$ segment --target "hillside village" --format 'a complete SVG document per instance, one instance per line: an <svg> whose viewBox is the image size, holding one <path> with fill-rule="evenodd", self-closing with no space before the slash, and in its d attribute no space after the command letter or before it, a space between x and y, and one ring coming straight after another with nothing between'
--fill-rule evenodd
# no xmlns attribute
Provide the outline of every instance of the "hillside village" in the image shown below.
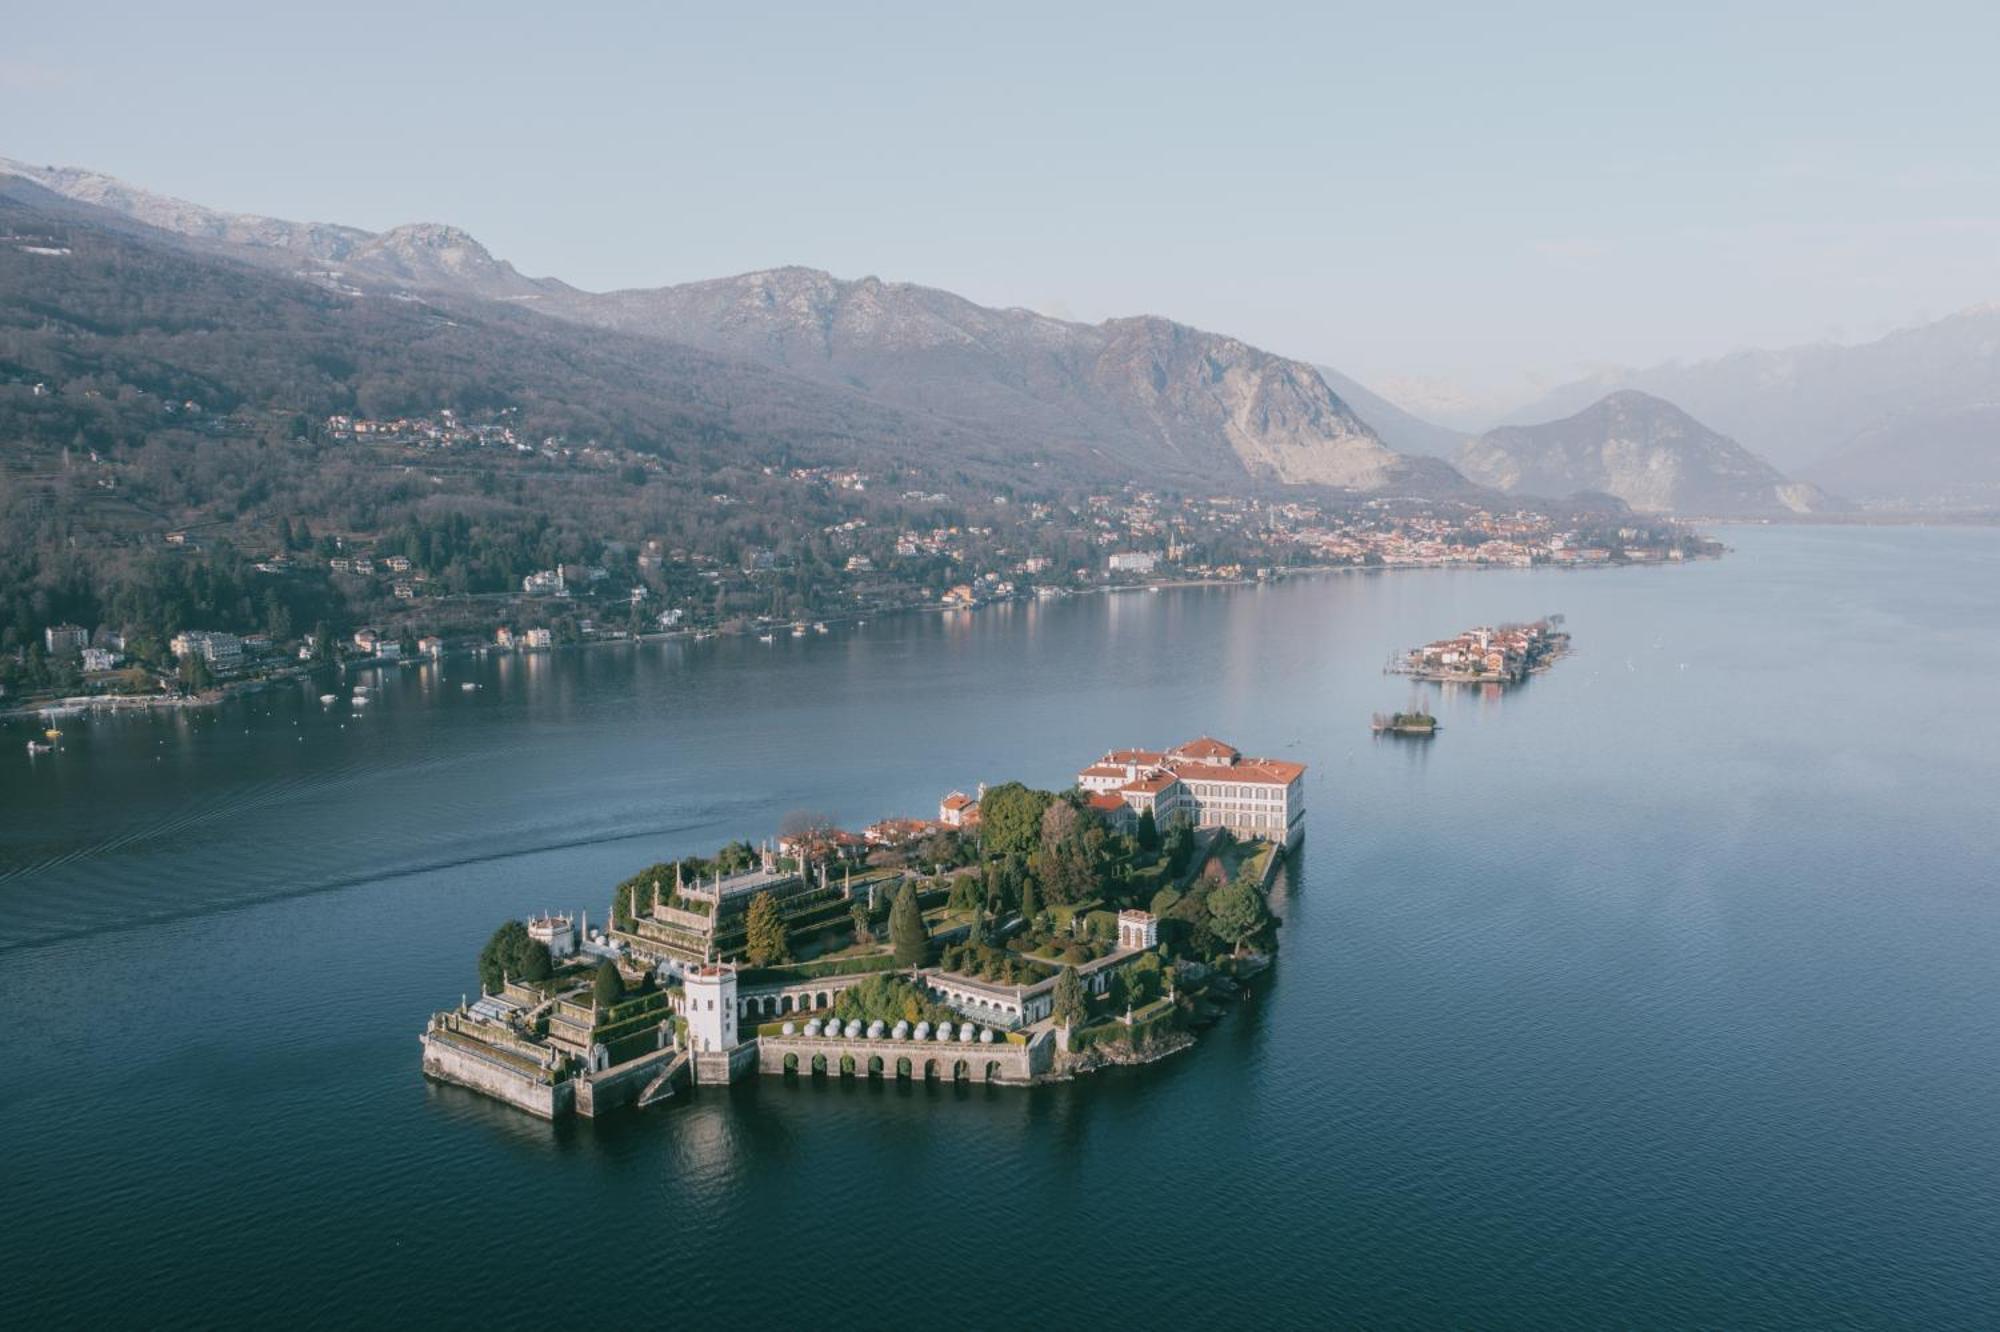
<svg viewBox="0 0 2000 1332"><path fill-rule="evenodd" d="M1453 500L1192 495L1137 486L1047 499L915 486L895 470L771 464L737 471L670 524L672 535L648 535L644 510L610 509L603 527L526 541L455 515L432 521L419 509L363 527L301 517L263 525L202 519L132 531L133 553L155 585L186 585L194 596L71 600L71 613L6 625L0 685L17 699L171 692L312 662L412 660L454 647L540 648L669 633L782 634L813 624L914 609L969 609L1007 601L1180 582L1246 582L1319 569L1559 566L1678 560L1709 547L1669 520L1499 509ZM580 484L646 492L658 485L659 459L559 437L524 438L504 410L470 417L444 410L413 418L329 417L282 447L441 492L574 474ZM143 465L92 452L62 465L109 504L145 488ZM492 471L434 470L445 455L479 453Z"/></svg>

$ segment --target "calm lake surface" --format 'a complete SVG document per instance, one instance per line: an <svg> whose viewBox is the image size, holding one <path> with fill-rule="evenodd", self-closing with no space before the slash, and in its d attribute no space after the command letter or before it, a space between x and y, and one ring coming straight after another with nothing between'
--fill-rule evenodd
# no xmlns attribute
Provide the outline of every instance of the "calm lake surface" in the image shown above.
<svg viewBox="0 0 2000 1332"><path fill-rule="evenodd" d="M1349 576L883 620L800 641L687 643L450 663L389 674L365 714L288 687L197 715L76 719L59 755L27 759L28 722L0 725L1 1269L11 1322L519 1325L578 1316L661 1323L711 1315L791 1324L951 1324L1884 1327L2000 1326L2000 531L1728 529L1729 559L1681 568ZM811 807L857 824L990 779L1060 785L1103 749L1207 734L1310 764L1307 843L1274 905L1287 921L1280 968L1194 1051L1159 1065L1035 1091L763 1080L636 1115L554 1128L418 1074L424 1017L475 987L474 953L500 918L547 906L605 912L610 884L648 862L770 832L788 810ZM1376 742L1365 722L1414 692L1380 670L1390 651L1473 624L1565 611L1577 653L1515 693L1430 692L1445 729L1433 742Z"/></svg>

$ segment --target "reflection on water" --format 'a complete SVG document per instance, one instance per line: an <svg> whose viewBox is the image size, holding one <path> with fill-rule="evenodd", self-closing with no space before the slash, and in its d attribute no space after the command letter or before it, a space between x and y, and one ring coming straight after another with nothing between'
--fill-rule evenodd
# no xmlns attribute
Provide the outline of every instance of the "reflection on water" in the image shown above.
<svg viewBox="0 0 2000 1332"><path fill-rule="evenodd" d="M914 1268L987 1272L1072 1321L1130 1322L1135 1306L1190 1322L1506 1325L1992 1325L2000 1218L1990 1006L2000 702L1975 673L2000 654L1995 533L1750 529L1731 560L1676 569L1367 576L1040 603L956 616L902 617L770 645L725 640L461 660L364 675L273 690L203 712L66 721L64 752L26 763L21 722L0 725L0 1005L13 1017L0 1089L11 1297L26 1314L210 1323L231 1313L351 1322L393 1308L510 1324L545 1287L565 1314L604 1318L658 1298L680 1317L914 1324L939 1310L898 1296ZM1282 960L1195 1050L1154 1066L1033 1090L775 1077L601 1123L547 1125L417 1075L422 1017L475 985L471 959L498 918L548 906L603 910L609 886L643 863L770 831L789 809L820 808L851 824L930 809L950 787L1014 777L1057 786L1107 746L1168 743L1204 732L1310 763L1307 847L1272 892L1287 929ZM1370 734L1387 652L1467 624L1520 618L1563 609L1578 651L1521 690L1435 690L1436 738L1388 744ZM1012 1293L949 1305L953 1321L1012 1322ZM1953 699L1954 727L1906 726L1909 699Z"/></svg>

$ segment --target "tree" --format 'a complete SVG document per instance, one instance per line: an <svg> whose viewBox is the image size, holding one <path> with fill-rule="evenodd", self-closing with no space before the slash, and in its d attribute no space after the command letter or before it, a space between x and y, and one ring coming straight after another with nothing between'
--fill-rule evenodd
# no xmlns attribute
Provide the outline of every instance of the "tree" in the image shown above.
<svg viewBox="0 0 2000 1332"><path fill-rule="evenodd" d="M919 965L927 955L928 939L913 886L906 881L901 887L890 912L889 926L891 943L895 960L899 966Z"/></svg>
<svg viewBox="0 0 2000 1332"><path fill-rule="evenodd" d="M1153 809L1149 806L1142 810L1137 823L1136 840L1139 851L1149 855L1158 850L1161 840L1155 815Z"/></svg>
<svg viewBox="0 0 2000 1332"><path fill-rule="evenodd" d="M760 966L785 959L788 955L786 932L775 901L767 890L753 896L746 912L746 956L752 965Z"/></svg>
<svg viewBox="0 0 2000 1332"><path fill-rule="evenodd" d="M1043 815L1056 798L1052 793L1030 789L1017 782L1010 782L988 790L980 802L981 829L987 852L1004 856L1024 856L1034 848L1039 840Z"/></svg>
<svg viewBox="0 0 2000 1332"><path fill-rule="evenodd" d="M1265 927L1268 916L1262 896L1255 885L1242 879L1214 890L1209 899L1210 925L1217 937L1240 953L1243 944Z"/></svg>
<svg viewBox="0 0 2000 1332"><path fill-rule="evenodd" d="M795 842L813 842L823 840L837 828L835 820L829 815L816 811L804 809L796 809L784 815L779 826L780 835Z"/></svg>
<svg viewBox="0 0 2000 1332"><path fill-rule="evenodd" d="M1085 1002L1083 988L1079 975L1073 966L1065 966L1058 977L1053 998L1053 1015L1057 1023L1064 1026L1073 1026L1082 1020L1085 1012Z"/></svg>
<svg viewBox="0 0 2000 1332"><path fill-rule="evenodd" d="M600 964L594 978L592 990L594 1003L600 1009L609 1007L623 998L625 992L623 978L614 962L607 957Z"/></svg>
<svg viewBox="0 0 2000 1332"><path fill-rule="evenodd" d="M547 947L531 938L524 924L518 920L508 920L496 930L479 954L478 967L482 992L498 992L506 979L536 981L548 978L552 965Z"/></svg>
<svg viewBox="0 0 2000 1332"><path fill-rule="evenodd" d="M1192 828L1186 820L1178 818L1172 822L1163 840L1170 874L1178 875L1184 871L1194 851L1194 840Z"/></svg>
<svg viewBox="0 0 2000 1332"><path fill-rule="evenodd" d="M855 943L860 944L873 943L873 936L869 926L869 912L864 902L856 901L851 905L849 914L853 924Z"/></svg>
<svg viewBox="0 0 2000 1332"><path fill-rule="evenodd" d="M1056 800L1044 810L1039 826L1041 847L1045 864L1054 859L1073 844L1077 839L1079 816L1075 806L1065 800Z"/></svg>
<svg viewBox="0 0 2000 1332"><path fill-rule="evenodd" d="M1040 912L1041 906L1032 877L1024 879L1021 894L1021 904L1020 908L1023 919L1032 923Z"/></svg>

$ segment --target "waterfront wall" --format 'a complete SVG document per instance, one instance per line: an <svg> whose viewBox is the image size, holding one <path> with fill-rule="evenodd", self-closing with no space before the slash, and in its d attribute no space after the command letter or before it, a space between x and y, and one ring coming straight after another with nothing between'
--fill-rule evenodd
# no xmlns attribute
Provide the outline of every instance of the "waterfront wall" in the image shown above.
<svg viewBox="0 0 2000 1332"><path fill-rule="evenodd" d="M1302 827L1292 840L1282 845L1276 846L1266 861L1261 877L1260 889L1267 893L1274 882L1280 867L1289 857L1303 835Z"/></svg>
<svg viewBox="0 0 2000 1332"><path fill-rule="evenodd" d="M855 1077L871 1076L871 1060L882 1060L878 1076L897 1077L899 1059L910 1059L910 1078L921 1080L931 1077L951 1082L963 1072L965 1079L976 1083L1027 1084L1053 1067L1053 1040L1044 1032L1026 1044L998 1040L992 1044L954 1042L877 1040L795 1036L763 1036L758 1039L758 1072L768 1075L787 1073L812 1074L814 1057L823 1058L826 1075L839 1076L842 1056L853 1057ZM793 1058L794 1068L786 1069L787 1055Z"/></svg>
<svg viewBox="0 0 2000 1332"><path fill-rule="evenodd" d="M423 1071L427 1076L477 1091L550 1121L571 1113L574 1094L571 1082L549 1084L458 1046L436 1039L427 1033L421 1038L423 1046Z"/></svg>
<svg viewBox="0 0 2000 1332"><path fill-rule="evenodd" d="M707 1051L695 1053L693 1060L694 1083L698 1086L725 1085L749 1073L757 1067L758 1053L758 1040L753 1038L726 1051Z"/></svg>
<svg viewBox="0 0 2000 1332"><path fill-rule="evenodd" d="M580 1116L591 1117L636 1103L640 1095L680 1052L670 1045L576 1080L575 1109Z"/></svg>

